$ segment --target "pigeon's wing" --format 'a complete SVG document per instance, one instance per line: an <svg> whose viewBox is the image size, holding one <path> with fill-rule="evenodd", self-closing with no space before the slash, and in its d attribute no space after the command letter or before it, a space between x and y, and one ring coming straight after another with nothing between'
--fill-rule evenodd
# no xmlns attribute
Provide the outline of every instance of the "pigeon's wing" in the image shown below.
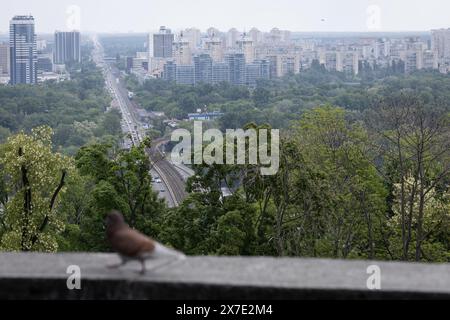
<svg viewBox="0 0 450 320"><path fill-rule="evenodd" d="M149 238L142 234L132 229L128 228L125 228L115 233L115 234L111 240L111 244L113 249L120 254L125 256L134 258L146 253L152 253L155 249L155 242Z"/></svg>

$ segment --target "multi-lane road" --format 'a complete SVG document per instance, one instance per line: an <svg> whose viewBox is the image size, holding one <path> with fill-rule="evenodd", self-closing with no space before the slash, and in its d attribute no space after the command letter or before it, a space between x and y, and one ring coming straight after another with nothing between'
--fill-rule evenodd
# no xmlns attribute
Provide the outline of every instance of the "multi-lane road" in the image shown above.
<svg viewBox="0 0 450 320"><path fill-rule="evenodd" d="M121 74L119 70L105 62L103 48L95 36L93 40L95 48L93 52L93 58L96 64L102 68L104 73L105 83L122 115L122 129L128 138L124 142L126 148L132 145L139 145L145 136L145 130L136 115L134 105L128 96L128 92L123 83ZM152 148L147 151L151 160L152 160L153 166L151 173L154 179L154 189L159 192L161 198L166 199L169 207L178 207L187 195L185 189L187 176L193 172L182 166L176 166L166 159L165 154L160 150L166 141L161 139L154 143Z"/></svg>

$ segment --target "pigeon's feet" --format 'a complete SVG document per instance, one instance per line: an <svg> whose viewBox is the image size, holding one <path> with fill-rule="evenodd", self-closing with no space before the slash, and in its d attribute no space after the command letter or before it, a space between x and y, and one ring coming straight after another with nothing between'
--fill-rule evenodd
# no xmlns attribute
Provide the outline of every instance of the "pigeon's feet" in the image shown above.
<svg viewBox="0 0 450 320"><path fill-rule="evenodd" d="M147 270L146 271L146 266L145 261L142 261L141 264L142 264L142 268L140 272L138 273L143 276L144 275L146 274Z"/></svg>

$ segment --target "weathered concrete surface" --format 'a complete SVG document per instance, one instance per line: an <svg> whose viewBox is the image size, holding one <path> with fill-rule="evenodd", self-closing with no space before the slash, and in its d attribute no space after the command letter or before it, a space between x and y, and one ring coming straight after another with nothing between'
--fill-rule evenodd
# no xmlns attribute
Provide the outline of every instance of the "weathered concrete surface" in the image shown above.
<svg viewBox="0 0 450 320"><path fill-rule="evenodd" d="M300 259L192 257L160 268L168 260L149 261L147 265L149 270L145 276L139 275L140 266L136 262L118 270L109 270L105 266L118 262L117 256L106 254L60 254L59 255L0 253L0 299L147 299L156 300L179 299L424 299L440 298L450 299L450 264L437 265ZM82 289L71 291L67 289L67 268L72 265L81 267L81 281ZM367 290L367 268L372 265L378 265L381 269L381 290Z"/></svg>

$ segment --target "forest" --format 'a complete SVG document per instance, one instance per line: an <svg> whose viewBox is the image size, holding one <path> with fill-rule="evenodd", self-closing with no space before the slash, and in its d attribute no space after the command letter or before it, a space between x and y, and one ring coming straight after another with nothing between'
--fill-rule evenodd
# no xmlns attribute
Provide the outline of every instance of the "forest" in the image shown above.
<svg viewBox="0 0 450 320"><path fill-rule="evenodd" d="M274 128L282 130L280 169L275 176L260 176L260 165L229 166L225 165L195 166L196 175L187 182L188 198L177 208L169 209L153 190L149 172L152 165L144 150L151 144L150 139L130 150L120 150L115 140L104 136L117 137L120 127L107 120L104 108L97 108L104 97L102 78L91 77L92 83L83 87L84 72L71 83L44 85L33 97L0 94L2 115L0 121L4 136L10 136L0 147L0 249L31 251L107 251L104 228L104 216L112 209L121 210L130 226L190 255L282 256L439 262L450 262L450 77L436 73L395 74L348 79L345 75L327 72L317 67L301 74L259 83L256 89L221 84L217 85L181 86L159 80L149 80L141 86L130 76L128 85L136 94L136 101L148 110L163 111L170 117L181 119L200 108L221 111L226 115L210 125L220 128ZM96 124L88 137L79 134L74 124L88 119ZM223 198L220 188L225 184L232 186L233 195ZM22 105L52 112L18 111ZM68 127L66 139L58 138L64 125ZM2 120L7 114L16 124ZM71 119L71 107L79 111ZM53 90L51 86L61 86L64 90ZM52 100L52 93L60 98Z"/></svg>
<svg viewBox="0 0 450 320"><path fill-rule="evenodd" d="M57 83L53 82L47 82L34 86L23 85L19 86L0 86L0 142L4 142L9 135L23 131L29 133L34 128L46 125L54 129L53 140L55 147L64 154L74 155L81 146L97 141L116 142L121 135L120 122L120 114L115 110L107 111L112 100L104 88L104 81L102 73L89 58L89 49L84 48L83 64L70 67L71 80Z"/></svg>

